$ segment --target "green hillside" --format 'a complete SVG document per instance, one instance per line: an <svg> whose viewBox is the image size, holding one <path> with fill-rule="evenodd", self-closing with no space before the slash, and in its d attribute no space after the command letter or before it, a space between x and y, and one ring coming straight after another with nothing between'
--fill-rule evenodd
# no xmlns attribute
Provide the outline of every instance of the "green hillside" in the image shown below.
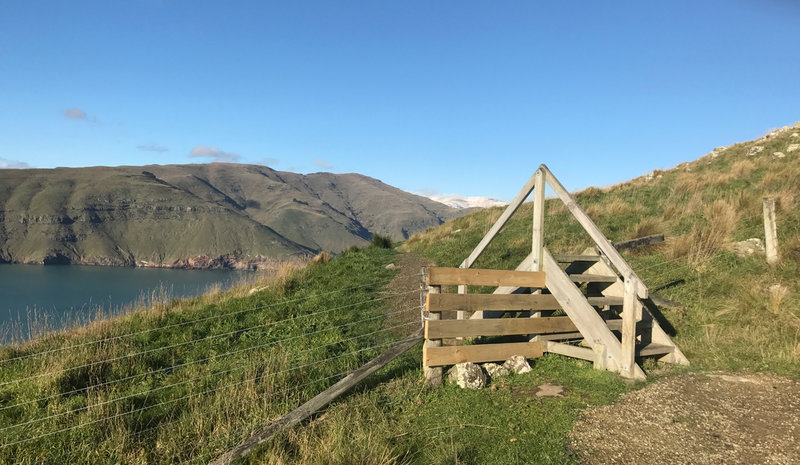
<svg viewBox="0 0 800 465"><path fill-rule="evenodd" d="M214 163L203 165L169 165L9 170L0 170L0 262L29 263L69 263L115 265L153 265L205 267L246 267L265 259L281 260L323 251L337 253L350 247L365 245L373 234L386 235L398 240L459 215L459 211L428 199L405 192L368 177L356 174L317 173L306 175L276 171L263 166Z"/></svg>

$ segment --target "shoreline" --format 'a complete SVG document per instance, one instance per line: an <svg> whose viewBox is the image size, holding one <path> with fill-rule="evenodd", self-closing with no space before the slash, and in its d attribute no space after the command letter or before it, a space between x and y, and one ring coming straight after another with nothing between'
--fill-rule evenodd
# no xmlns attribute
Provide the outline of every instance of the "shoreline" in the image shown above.
<svg viewBox="0 0 800 465"><path fill-rule="evenodd" d="M114 257L94 257L90 259L84 259L74 260L68 257L58 254L59 255L46 257L41 260L20 260L0 261L0 265L7 264L16 264L50 266L78 265L85 266L115 267L128 268L146 268L169 269L198 270L258 271L264 271L277 268L288 261L296 261L304 257L293 257L286 260L282 260L258 255L249 259L242 258L229 254L219 256L215 258L205 255L179 259L168 263L151 262L144 260L124 260Z"/></svg>

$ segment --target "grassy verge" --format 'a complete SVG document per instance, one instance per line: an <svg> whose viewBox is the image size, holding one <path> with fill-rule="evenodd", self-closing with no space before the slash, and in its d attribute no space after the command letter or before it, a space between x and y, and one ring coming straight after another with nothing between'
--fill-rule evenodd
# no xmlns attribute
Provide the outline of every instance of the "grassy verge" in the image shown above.
<svg viewBox="0 0 800 465"><path fill-rule="evenodd" d="M252 290L240 289L210 297L177 301L119 319L97 323L90 328L53 335L18 347L3 347L0 360L0 463L174 463L189 459L202 461L240 439L250 426L284 413L334 382L344 373L376 355L382 346L395 339L396 331L387 331L387 310L384 286L395 272L384 268L394 254L391 250L372 248L302 269L287 270L275 279Z"/></svg>

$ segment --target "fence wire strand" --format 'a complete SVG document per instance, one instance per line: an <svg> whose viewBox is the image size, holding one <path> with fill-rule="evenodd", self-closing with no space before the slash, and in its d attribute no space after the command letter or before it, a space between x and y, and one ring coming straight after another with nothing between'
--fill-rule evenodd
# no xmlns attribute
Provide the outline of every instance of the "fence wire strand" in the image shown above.
<svg viewBox="0 0 800 465"><path fill-rule="evenodd" d="M368 347L302 365L263 376L259 376L232 383L197 393L188 394L177 398L106 417L71 426L32 437L23 439L0 445L0 449L2 449L16 445L29 442L94 424L104 422L165 405L173 404L180 401L194 397L211 394L220 390L241 385L250 382L258 381L266 378L270 376L274 378L278 375L294 371L347 356L356 354L382 347L386 347L395 344L395 340L389 342ZM413 321L349 339L353 339L383 332L418 323L419 322ZM204 379L207 377L201 377L198 379ZM307 350L308 352L317 348Z"/></svg>
<svg viewBox="0 0 800 465"><path fill-rule="evenodd" d="M143 393L135 393L102 402L88 406L36 419L29 420L28 422L7 426L0 429L1 432L14 428L35 424L72 414L78 413L138 396ZM217 372L162 386L148 390L146 395L174 387L188 384L208 378L228 374L240 370L244 370L259 365L257 364L247 364ZM411 322L371 332L315 347L309 348L293 354L295 356L316 350L373 335L406 326L414 322ZM386 317L388 315L380 315L369 320L360 320L343 326L351 326L355 324ZM336 329L335 327L325 330ZM395 314L401 311L392 312Z"/></svg>
<svg viewBox="0 0 800 465"><path fill-rule="evenodd" d="M70 371L131 358L164 350L172 349L188 345L219 338L233 335L247 331L295 320L300 317L306 317L371 303L388 299L406 294L420 292L416 290L402 293L390 294L384 296L335 307L318 312L261 324L224 333L211 335L204 337L165 346L150 349L107 359L94 361L86 364L38 374L26 377L19 378L6 382L0 383L0 387L2 387L48 376L63 373Z"/></svg>
<svg viewBox="0 0 800 465"><path fill-rule="evenodd" d="M33 357L46 355L72 349L83 347L89 345L98 344L166 329L185 326L191 324L212 320L225 317L230 317L245 313L303 301L318 297L326 296L340 292L350 291L376 285L385 284L384 280L371 283L310 295L294 299L284 300L270 304L236 311L234 312L217 314L206 317L163 326L109 337L97 340L89 341L78 344L13 357L0 360L0 365Z"/></svg>

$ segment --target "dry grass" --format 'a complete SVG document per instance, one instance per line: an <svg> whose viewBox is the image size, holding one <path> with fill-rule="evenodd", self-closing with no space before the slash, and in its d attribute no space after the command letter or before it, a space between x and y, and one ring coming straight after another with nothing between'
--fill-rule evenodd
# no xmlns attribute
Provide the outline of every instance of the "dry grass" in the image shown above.
<svg viewBox="0 0 800 465"><path fill-rule="evenodd" d="M547 206L546 215L557 215L564 214L568 211L566 205L559 199L553 199L546 202L546 208Z"/></svg>
<svg viewBox="0 0 800 465"><path fill-rule="evenodd" d="M756 168L756 164L752 161L748 159L742 159L734 162L731 168L730 173L734 178L743 179L749 177L754 169Z"/></svg>
<svg viewBox="0 0 800 465"><path fill-rule="evenodd" d="M749 190L742 190L735 193L730 197L729 202L733 207L736 210L740 212L747 212L758 211L760 200L754 192Z"/></svg>
<svg viewBox="0 0 800 465"><path fill-rule="evenodd" d="M614 199L613 201L605 203L601 203L590 205L586 210L586 212L594 221L605 216L616 216L640 212L643 208L641 205L635 204L618 199Z"/></svg>
<svg viewBox="0 0 800 465"><path fill-rule="evenodd" d="M724 248L729 236L736 226L738 215L734 207L724 200L718 200L704 208L706 224L695 224L690 233L673 238L668 242L667 253L668 258L674 259L685 257L688 262L696 266L700 266L718 252Z"/></svg>
<svg viewBox="0 0 800 465"><path fill-rule="evenodd" d="M311 259L311 264L326 264L331 261L331 256L329 253L325 252L321 252L315 256Z"/></svg>

